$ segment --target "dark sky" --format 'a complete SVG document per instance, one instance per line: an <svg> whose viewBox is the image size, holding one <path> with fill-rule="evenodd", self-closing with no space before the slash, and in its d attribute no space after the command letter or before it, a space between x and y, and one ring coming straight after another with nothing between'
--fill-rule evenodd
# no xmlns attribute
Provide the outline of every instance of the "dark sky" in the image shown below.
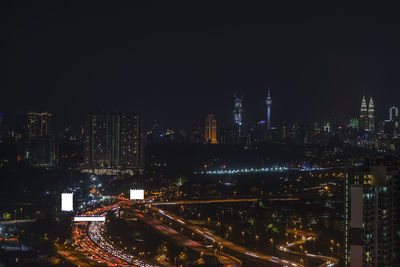
<svg viewBox="0 0 400 267"><path fill-rule="evenodd" d="M374 97L380 119L385 119L389 105L400 104L400 56L400 25L396 8L375 6L338 8L331 6L293 6L287 1L284 6L263 6L233 4L188 4L184 2L165 1L146 6L122 5L114 1L71 1L31 2L12 1L11 6L1 6L1 87L0 112L11 113L17 110L49 111L55 114L56 123L79 125L84 113L92 111L114 111L141 112L149 125L153 119L158 119L164 127L188 127L209 112L215 113L218 124L226 127L232 122L233 96L234 89L245 95L244 106L246 120L252 122L265 119L265 99L267 88L271 88L273 100L272 116L274 125L284 121L302 120L308 122L338 118L341 122L357 115L363 92Z"/></svg>

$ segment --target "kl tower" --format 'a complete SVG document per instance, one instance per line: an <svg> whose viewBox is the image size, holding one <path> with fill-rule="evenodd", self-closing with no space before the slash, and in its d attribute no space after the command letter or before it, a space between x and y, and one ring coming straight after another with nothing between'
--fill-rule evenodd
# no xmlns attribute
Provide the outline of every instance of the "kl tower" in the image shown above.
<svg viewBox="0 0 400 267"><path fill-rule="evenodd" d="M268 89L268 93L266 101L267 111L267 129L270 130L271 126L270 115L271 117L271 110L272 100L270 94L270 89Z"/></svg>

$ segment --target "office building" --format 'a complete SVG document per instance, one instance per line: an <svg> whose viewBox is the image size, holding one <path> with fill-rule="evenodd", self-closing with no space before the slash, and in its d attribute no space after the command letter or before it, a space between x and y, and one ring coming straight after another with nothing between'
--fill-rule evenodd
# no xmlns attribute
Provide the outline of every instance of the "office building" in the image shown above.
<svg viewBox="0 0 400 267"><path fill-rule="evenodd" d="M361 103L360 115L359 126L361 131L368 132L374 132L375 128L375 112L374 103L372 98L371 96L367 107L366 99L364 95Z"/></svg>
<svg viewBox="0 0 400 267"><path fill-rule="evenodd" d="M368 130L368 111L365 96L363 96L361 104L360 115L359 125L361 130L363 131Z"/></svg>
<svg viewBox="0 0 400 267"><path fill-rule="evenodd" d="M86 123L85 128L86 138L84 148L84 170L96 173L110 175L127 173L132 174L136 171L141 171L144 167L144 137L142 131L142 120L139 114L133 113L91 113L86 115Z"/></svg>
<svg viewBox="0 0 400 267"><path fill-rule="evenodd" d="M242 104L243 100L243 97L239 97L235 92L234 94L234 108L233 112L234 126L234 143L239 143L241 138L243 135L243 108Z"/></svg>
<svg viewBox="0 0 400 267"><path fill-rule="evenodd" d="M206 143L217 144L217 128L216 119L215 119L213 114L208 114L205 120L205 132L204 136L205 140Z"/></svg>
<svg viewBox="0 0 400 267"><path fill-rule="evenodd" d="M232 128L217 128L217 142L218 144L227 145L232 145L233 143L232 137L233 131L232 133Z"/></svg>
<svg viewBox="0 0 400 267"><path fill-rule="evenodd" d="M368 130L369 132L373 132L375 129L375 116L374 103L372 97L370 97L368 108Z"/></svg>
<svg viewBox="0 0 400 267"><path fill-rule="evenodd" d="M50 127L52 114L45 112L40 113L38 112L29 112L27 115L27 136L29 139L37 137L43 137L50 136L51 134Z"/></svg>
<svg viewBox="0 0 400 267"><path fill-rule="evenodd" d="M400 158L389 156L384 156L380 157L367 158L362 168L356 171L353 177L347 174L345 181L345 266L355 267L362 266L397 266L400 261L399 253L400 247Z"/></svg>
<svg viewBox="0 0 400 267"><path fill-rule="evenodd" d="M26 114L25 132L23 140L25 149L25 153L24 158L31 164L37 166L50 167L54 167L56 162L56 144L54 136L52 136L51 131L51 122L52 114L45 112L30 112Z"/></svg>
<svg viewBox="0 0 400 267"><path fill-rule="evenodd" d="M399 126L399 116L398 107L392 106L391 108L390 106L389 113L389 120L393 122L394 122L395 129L396 128L400 127Z"/></svg>
<svg viewBox="0 0 400 267"><path fill-rule="evenodd" d="M54 136L47 136L45 137L34 137L29 140L26 146L25 157L32 165L46 167L54 167L56 163L56 142Z"/></svg>

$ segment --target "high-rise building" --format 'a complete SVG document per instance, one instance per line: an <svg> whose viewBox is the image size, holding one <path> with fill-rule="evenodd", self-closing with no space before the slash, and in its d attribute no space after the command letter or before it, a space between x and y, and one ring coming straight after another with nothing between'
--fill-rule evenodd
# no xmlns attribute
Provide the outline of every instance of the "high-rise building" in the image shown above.
<svg viewBox="0 0 400 267"><path fill-rule="evenodd" d="M52 136L51 131L51 122L52 114L45 112L30 112L26 114L26 124L25 122L26 136L27 138L24 139L25 145L25 154L24 158L30 162L31 164L49 167L54 167L56 160L56 144L54 136Z"/></svg>
<svg viewBox="0 0 400 267"><path fill-rule="evenodd" d="M395 137L396 133L396 131L395 122L391 120L385 120L384 123L384 133L387 137L391 138Z"/></svg>
<svg viewBox="0 0 400 267"><path fill-rule="evenodd" d="M362 266L397 266L400 261L400 207L398 203L400 203L400 158L389 156L380 157L367 158L362 168L355 172L354 176L347 175L345 181L345 266L355 267Z"/></svg>
<svg viewBox="0 0 400 267"><path fill-rule="evenodd" d="M361 104L360 115L359 125L361 130L363 131L367 131L368 129L369 122L368 119L368 111L365 96L363 96Z"/></svg>
<svg viewBox="0 0 400 267"><path fill-rule="evenodd" d="M96 173L110 174L123 173L132 173L136 170L142 171L144 164L144 137L142 131L142 121L140 115L135 113L120 113L93 113L87 114L85 130L86 136L84 156L85 167L90 168Z"/></svg>
<svg viewBox="0 0 400 267"><path fill-rule="evenodd" d="M217 128L217 142L218 144L227 145L231 145L233 144L232 137L232 128Z"/></svg>
<svg viewBox="0 0 400 267"><path fill-rule="evenodd" d="M360 119L359 124L361 132L362 131L369 132L373 132L375 129L375 114L374 103L372 97L370 97L369 103L367 108L367 105L365 96L363 96L361 104L360 115Z"/></svg>
<svg viewBox="0 0 400 267"><path fill-rule="evenodd" d="M389 113L389 120L394 122L394 125L397 129L399 126L399 114L398 107L392 106L391 108L390 106Z"/></svg>
<svg viewBox="0 0 400 267"><path fill-rule="evenodd" d="M239 143L239 141L243 135L243 109L242 105L243 97L239 97L235 92L234 94L234 108L233 112L234 126L234 133L233 140L234 138L234 143Z"/></svg>
<svg viewBox="0 0 400 267"><path fill-rule="evenodd" d="M31 164L36 165L48 167L54 167L56 163L56 142L54 136L46 136L42 137L33 137L29 139L26 145L25 157Z"/></svg>
<svg viewBox="0 0 400 267"><path fill-rule="evenodd" d="M374 105L372 97L370 97L368 108L368 130L371 132L375 130L375 114Z"/></svg>
<svg viewBox="0 0 400 267"><path fill-rule="evenodd" d="M205 120L205 135L204 135L206 143L216 144L217 142L217 128L216 119L215 119L213 114L208 114Z"/></svg>
<svg viewBox="0 0 400 267"><path fill-rule="evenodd" d="M36 112L29 112L27 115L27 129L28 133L27 135L29 139L36 137L43 137L50 136L51 134L50 127L52 114L45 112L40 113Z"/></svg>
<svg viewBox="0 0 400 267"><path fill-rule="evenodd" d="M266 101L267 111L267 130L270 130L271 128L271 112L272 100L270 94L270 89L268 89L268 93Z"/></svg>
<svg viewBox="0 0 400 267"><path fill-rule="evenodd" d="M353 118L351 118L350 121L350 127L354 129L357 129L359 126L359 119Z"/></svg>

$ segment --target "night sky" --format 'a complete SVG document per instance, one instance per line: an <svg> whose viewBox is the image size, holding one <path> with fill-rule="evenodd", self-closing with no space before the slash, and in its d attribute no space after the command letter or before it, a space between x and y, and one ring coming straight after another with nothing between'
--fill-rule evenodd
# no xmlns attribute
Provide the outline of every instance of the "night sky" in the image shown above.
<svg viewBox="0 0 400 267"><path fill-rule="evenodd" d="M98 111L122 111L143 113L147 127L157 118L163 127L189 127L197 120L202 120L206 113L214 113L220 126L229 126L232 122L233 94L235 90L244 94L245 119L251 123L266 119L265 100L267 89L271 88L273 101L272 116L273 124L298 120L312 122L336 118L340 121L347 121L350 117L357 116L363 92L374 97L379 119L386 119L389 105L400 104L400 25L396 7L339 8L318 6L293 6L286 2L284 6L233 5L228 2L219 5L189 4L181 2L160 3L146 6L120 5L115 1L101 2L76 1L28 2L13 1L12 5L1 7L1 87L0 112L9 113L17 111L48 111L54 114L57 124L78 126L85 112Z"/></svg>

